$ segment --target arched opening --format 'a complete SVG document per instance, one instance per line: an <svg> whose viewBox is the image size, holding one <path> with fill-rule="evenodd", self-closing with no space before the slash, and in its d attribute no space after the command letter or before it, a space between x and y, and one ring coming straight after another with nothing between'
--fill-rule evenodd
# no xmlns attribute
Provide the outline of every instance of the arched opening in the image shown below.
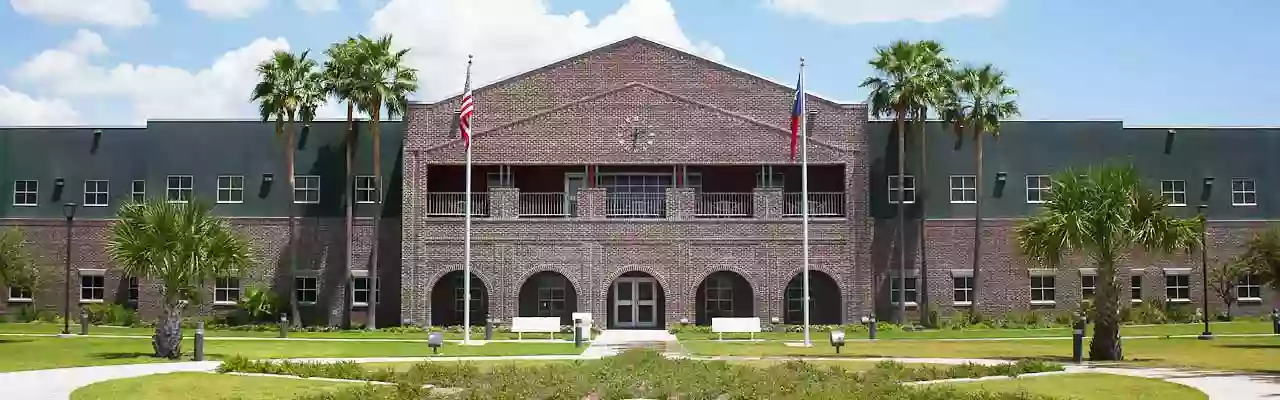
<svg viewBox="0 0 1280 400"><path fill-rule="evenodd" d="M719 271L709 275L701 282L696 291L695 302L695 323L699 325L709 325L712 318L721 317L755 317L754 300L754 294L748 281L742 275L729 271Z"/></svg>
<svg viewBox="0 0 1280 400"><path fill-rule="evenodd" d="M574 286L564 275L553 271L543 271L535 274L526 280L521 287L518 295L519 307L519 316L526 317L559 317L562 325L572 325L571 314L577 311L577 295Z"/></svg>
<svg viewBox="0 0 1280 400"><path fill-rule="evenodd" d="M810 324L833 325L842 323L843 315L843 305L838 285L831 276L823 272L810 270ZM785 290L783 303L784 323L791 324L803 324L803 273L799 273L790 280Z"/></svg>
<svg viewBox="0 0 1280 400"><path fill-rule="evenodd" d="M612 282L608 290L607 299L608 327L620 329L662 329L665 325L665 292L655 277L643 272L632 271L623 274Z"/></svg>
<svg viewBox="0 0 1280 400"><path fill-rule="evenodd" d="M453 271L440 278L434 285L432 289L431 304L432 310L430 323L434 326L449 326L462 325L464 318L464 290L463 271ZM483 325L489 313L488 308L489 303L485 283L473 273L471 277L471 325Z"/></svg>

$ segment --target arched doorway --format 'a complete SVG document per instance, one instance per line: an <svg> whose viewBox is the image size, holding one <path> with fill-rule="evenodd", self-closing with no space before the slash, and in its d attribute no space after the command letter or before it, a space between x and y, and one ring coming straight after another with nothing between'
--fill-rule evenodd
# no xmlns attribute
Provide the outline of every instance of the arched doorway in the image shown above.
<svg viewBox="0 0 1280 400"><path fill-rule="evenodd" d="M732 271L718 271L707 276L698 286L695 297L695 323L699 325L709 325L713 317L755 317L754 296L750 283L742 276Z"/></svg>
<svg viewBox="0 0 1280 400"><path fill-rule="evenodd" d="M434 326L448 326L463 325L464 299L463 271L453 271L440 278L434 285L432 289L431 304L432 310L430 323ZM489 313L488 308L489 303L487 293L487 288L482 280L473 273L471 277L471 325L483 325Z"/></svg>
<svg viewBox="0 0 1280 400"><path fill-rule="evenodd" d="M518 294L519 310L519 316L526 317L560 317L562 325L572 325L571 314L577 311L577 295L574 286L564 275L553 271L542 271L531 276L523 283Z"/></svg>
<svg viewBox="0 0 1280 400"><path fill-rule="evenodd" d="M831 276L823 272L810 270L810 324L833 325L842 323L843 315L843 305L838 285ZM803 273L798 273L790 281L786 287L784 295L783 306L784 323L791 324L803 324Z"/></svg>
<svg viewBox="0 0 1280 400"><path fill-rule="evenodd" d="M653 276L643 272L633 271L623 274L612 282L608 290L607 299L608 327L620 329L662 329L665 324L665 294L663 288Z"/></svg>

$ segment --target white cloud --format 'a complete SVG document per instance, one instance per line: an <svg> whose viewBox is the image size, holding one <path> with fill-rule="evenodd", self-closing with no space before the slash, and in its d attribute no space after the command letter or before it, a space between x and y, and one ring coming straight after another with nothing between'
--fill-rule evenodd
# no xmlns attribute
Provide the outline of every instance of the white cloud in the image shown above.
<svg viewBox="0 0 1280 400"><path fill-rule="evenodd" d="M310 13L314 13L332 11L336 11L338 8L338 0L295 0L296 6L303 11Z"/></svg>
<svg viewBox="0 0 1280 400"><path fill-rule="evenodd" d="M249 94L258 77L254 69L259 62L266 59L277 49L289 49L289 43L283 38L260 38L241 48L229 51L216 58L209 67L194 71L170 66L122 63L112 66L95 62L94 56L109 51L96 33L82 30L71 40L56 48L47 50L26 61L13 72L14 78L33 84L43 91L75 101L102 102L107 99L123 99L132 107L132 118L125 122L140 123L147 119L168 118L202 119L213 118L253 118L257 111L249 101Z"/></svg>
<svg viewBox="0 0 1280 400"><path fill-rule="evenodd" d="M872 0L764 0L768 7L787 13L802 15L828 22L840 24L852 24L878 22L890 22L906 20L922 22L938 22L948 19L967 16L980 17L989 17L1000 11L1008 0L896 0L892 1Z"/></svg>
<svg viewBox="0 0 1280 400"><path fill-rule="evenodd" d="M675 12L668 0L629 0L618 9L594 24L580 11L564 14L551 13L544 0L391 0L372 17L371 30L374 35L394 34L397 45L411 48L410 63L420 70L420 98L427 100L436 100L461 90L467 54L475 54L474 79L482 83L520 72L608 43L636 35L643 36L718 60L725 58L722 50L706 42L695 43L687 37L677 22Z"/></svg>
<svg viewBox="0 0 1280 400"><path fill-rule="evenodd" d="M156 19L147 0L9 0L10 4L16 13L55 23L75 23L99 25L114 27L136 27L152 22Z"/></svg>
<svg viewBox="0 0 1280 400"><path fill-rule="evenodd" d="M192 9L203 13L211 17L216 18L232 19L237 18L245 18L264 8L268 5L268 0L187 0L187 5Z"/></svg>
<svg viewBox="0 0 1280 400"><path fill-rule="evenodd" d="M39 126L76 125L80 123L80 116L67 101L62 99L54 99L34 98L23 93L12 90L4 86L0 86L0 126Z"/></svg>

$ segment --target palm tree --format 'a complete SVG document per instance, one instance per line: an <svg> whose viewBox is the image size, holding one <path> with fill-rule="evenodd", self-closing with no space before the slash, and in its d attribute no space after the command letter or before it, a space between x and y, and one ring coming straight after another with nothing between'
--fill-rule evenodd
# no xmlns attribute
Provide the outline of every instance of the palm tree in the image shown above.
<svg viewBox="0 0 1280 400"><path fill-rule="evenodd" d="M1249 273L1259 275L1265 282L1269 282L1273 288L1280 289L1280 228L1273 227L1258 233L1245 244L1245 252L1240 256L1241 262L1250 267Z"/></svg>
<svg viewBox="0 0 1280 400"><path fill-rule="evenodd" d="M870 88L869 101L869 111L874 116L894 116L898 140L898 185L899 201L897 206L899 223L898 230L899 268L898 284L900 297L894 321L901 324L906 318L905 284L906 245L905 222L906 217L904 192L905 176L905 152L906 120L913 115L922 115L935 97L939 79L937 67L942 47L933 41L911 42L898 40L886 47L876 48L876 56L869 63L876 72L876 76L867 78L860 86Z"/></svg>
<svg viewBox="0 0 1280 400"><path fill-rule="evenodd" d="M296 188L294 159L296 151L296 134L293 125L300 115L304 117L314 114L315 108L305 104L315 88L309 87L318 75L315 74L316 62L308 58L307 50L296 55L287 51L277 50L271 58L258 64L257 71L261 79L255 86L250 99L259 103L260 116L265 123L274 118L276 135L284 141L286 171L290 190L288 196L284 196L288 204L289 252L290 275L297 271L297 246L295 240L294 200L292 196ZM301 321L296 296L296 290L292 287L294 279L290 279L290 304L293 326L301 326Z"/></svg>
<svg viewBox="0 0 1280 400"><path fill-rule="evenodd" d="M379 209L373 220L369 271L373 281L373 290L377 292L379 285L378 262L380 225L382 210L385 206L385 191L381 171L380 123L384 107L388 118L394 118L404 114L408 107L408 96L418 89L417 70L406 65L405 57L410 49L393 50L391 35L386 35L376 40L361 35L357 40L363 66L359 85L355 89L354 97L358 102L357 107L370 116L370 130L373 141L373 167L377 190ZM376 329L377 296L370 296L366 328Z"/></svg>
<svg viewBox="0 0 1280 400"><path fill-rule="evenodd" d="M345 203L345 214L344 229L345 241L344 276L351 277L351 266L353 262L352 242L354 214L353 184L354 178L354 153L359 134L355 125L355 107L358 100L355 97L362 82L359 78L364 74L360 70L363 66L357 40L349 37L346 41L331 44L325 53L329 58L323 66L325 86L326 91L341 102L345 102L347 106L347 131L345 139L345 189L343 198ZM349 326L352 302L349 295L344 304L344 325Z"/></svg>
<svg viewBox="0 0 1280 400"><path fill-rule="evenodd" d="M916 188L916 198L921 216L919 220L919 238L920 279L919 277L920 316L925 325L931 325L936 322L929 319L928 260L926 246L927 232L925 214L928 201L927 152L926 122L930 107L936 112L940 112L945 105L950 103L951 69L954 61L943 55L943 47L935 41L925 40L916 43L920 50L919 71L929 83L927 102L913 112L918 133L920 150L919 155L920 171L916 181L921 182Z"/></svg>
<svg viewBox="0 0 1280 400"><path fill-rule="evenodd" d="M118 210L118 221L111 226L111 236L107 243L107 252L112 260L123 268L126 275L162 282L161 290L163 314L157 324L153 344L155 356L176 359L181 355L181 337L180 321L183 310L189 302L199 302L207 281L232 274L251 265L250 247L247 239L232 231L226 221L212 215L210 205L200 202L178 204L161 201L126 204Z"/></svg>
<svg viewBox="0 0 1280 400"><path fill-rule="evenodd" d="M1064 254L1071 253L1087 255L1097 267L1097 285L1095 300L1096 314L1093 339L1090 345L1090 358L1094 360L1119 360L1121 353L1119 338L1120 283L1116 265L1122 254L1136 249L1157 253L1171 253L1177 250L1193 250L1200 247L1200 234L1204 226L1203 218L1178 219L1165 213L1166 202L1160 194L1140 186L1140 180L1134 167L1108 167L1089 170L1086 175L1069 169L1053 176L1050 195L1042 210L1015 228L1019 250L1034 263L1054 267L1061 266Z"/></svg>
<svg viewBox="0 0 1280 400"><path fill-rule="evenodd" d="M15 228L0 231L0 286L32 287L36 276L34 263L30 255L24 247L23 233Z"/></svg>
<svg viewBox="0 0 1280 400"><path fill-rule="evenodd" d="M974 225L972 265L973 285L970 313L975 316L978 312L979 302L978 298L983 292L980 287L980 276L982 232L982 217L981 212L983 187L984 137L989 134L998 140L1002 120L1015 117L1020 113L1017 103L1013 98L1017 94L1016 90L1005 85L1005 73L988 64L978 68L966 67L952 72L952 87L949 91L953 93L949 98L949 103L941 107L943 119L952 123L956 134L962 137L966 128L971 130L975 145L975 184Z"/></svg>

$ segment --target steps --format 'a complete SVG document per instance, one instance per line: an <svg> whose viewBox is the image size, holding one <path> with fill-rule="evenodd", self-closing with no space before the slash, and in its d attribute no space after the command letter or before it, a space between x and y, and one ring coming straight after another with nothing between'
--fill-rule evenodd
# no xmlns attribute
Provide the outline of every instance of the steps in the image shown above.
<svg viewBox="0 0 1280 400"><path fill-rule="evenodd" d="M639 348L650 349L657 351L668 357L685 357L687 354L675 336L664 330L606 330L596 337L592 344L582 355L589 357L606 357L615 355L628 349L635 349Z"/></svg>

